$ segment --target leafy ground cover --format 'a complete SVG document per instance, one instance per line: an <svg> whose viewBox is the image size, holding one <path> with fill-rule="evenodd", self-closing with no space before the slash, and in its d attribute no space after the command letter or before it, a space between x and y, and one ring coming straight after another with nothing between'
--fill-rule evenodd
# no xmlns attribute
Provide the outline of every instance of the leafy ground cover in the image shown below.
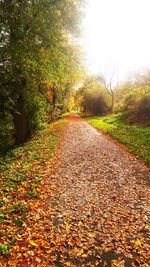
<svg viewBox="0 0 150 267"><path fill-rule="evenodd" d="M13 247L15 247L16 242L21 235L23 230L22 230L26 224L26 220L28 216L28 213L38 199L40 199L40 185L43 179L46 179L46 172L51 161L52 156L61 133L68 119L64 118L58 121L53 123L46 129L42 131L38 134L31 140L24 144L23 146L17 147L12 150L4 157L0 159L0 173L1 171L0 182L1 185L0 190L0 257L6 258L6 262ZM1 266L5 266L4 263L0 265Z"/></svg>
<svg viewBox="0 0 150 267"><path fill-rule="evenodd" d="M101 117L95 117L89 116L85 117L86 121L88 121L94 127L102 130L106 133L107 133L115 139L121 143L125 144L131 152L132 152L139 158L143 160L148 166L150 163L150 127L143 127L136 125L129 125L127 122L126 118L121 114L117 115L112 115Z"/></svg>
<svg viewBox="0 0 150 267"><path fill-rule="evenodd" d="M69 266L96 267L133 267L137 266L148 267L149 250L148 203L149 187L144 179L145 175L149 179L149 169L133 157L119 146L101 134L78 116L73 113L60 138L53 158L48 146L53 147L65 122L61 120L43 133L24 146L24 152L14 152L14 161L7 159L7 163L2 172L3 176L2 208L1 245L0 267L65 267ZM15 179L14 186L11 179Z"/></svg>

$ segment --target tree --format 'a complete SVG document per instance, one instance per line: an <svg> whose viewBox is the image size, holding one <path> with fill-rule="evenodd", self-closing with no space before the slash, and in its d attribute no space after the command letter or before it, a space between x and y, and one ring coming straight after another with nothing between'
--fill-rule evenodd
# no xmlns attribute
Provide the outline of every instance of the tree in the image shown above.
<svg viewBox="0 0 150 267"><path fill-rule="evenodd" d="M69 0L61 1L55 0L51 1L45 0L35 0L31 1L27 0L22 1L18 0L3 0L0 2L1 12L0 32L1 46L1 62L0 66L2 75L0 96L2 99L2 103L0 107L1 111L0 113L1 121L6 120L6 125L8 120L11 125L14 125L15 131L15 140L16 144L22 143L38 128L46 114L47 110L54 110L56 102L58 102L66 88L70 83L69 79L73 77L77 64L73 64L75 57L75 52L73 52L73 43L70 36L78 32L80 9L80 5L83 1L75 0L76 1ZM52 85L53 102L47 101L47 85L50 81ZM11 116L6 116L7 113Z"/></svg>
<svg viewBox="0 0 150 267"><path fill-rule="evenodd" d="M125 112L130 122L141 122L139 121L147 122L149 121L150 103L150 77L148 69L144 72L135 74L128 78L128 80L122 82L114 92L115 94L115 111L120 112Z"/></svg>
<svg viewBox="0 0 150 267"><path fill-rule="evenodd" d="M77 107L81 106L80 107L82 111L88 113L88 112L96 115L97 114L101 114L99 115L105 114L108 110L108 104L107 99L108 101L108 95L103 85L96 76L89 76L85 81L82 87L77 91L76 95L75 100Z"/></svg>
<svg viewBox="0 0 150 267"><path fill-rule="evenodd" d="M114 111L114 95L115 97L114 90L114 80L115 72L112 72L111 75L107 75L101 74L99 78L101 82L103 82L104 85L106 90L111 97L111 100L110 113L113 113Z"/></svg>

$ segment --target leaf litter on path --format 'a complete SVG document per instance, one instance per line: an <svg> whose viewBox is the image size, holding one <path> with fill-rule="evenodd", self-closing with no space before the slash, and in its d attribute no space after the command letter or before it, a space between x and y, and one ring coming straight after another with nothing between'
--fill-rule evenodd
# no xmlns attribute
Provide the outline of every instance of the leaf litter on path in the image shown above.
<svg viewBox="0 0 150 267"><path fill-rule="evenodd" d="M62 135L54 157L52 162L45 165L45 169L39 189L40 198L31 201L30 210L26 219L22 232L17 234L15 244L12 248L10 253L4 260L2 257L2 266L36 266L40 267L47 266L90 266L131 267L139 266L148 267L150 258L149 227L149 189L148 185L144 179L143 174L150 178L149 169L102 134L78 117L74 116L70 121ZM34 164L34 166L38 166L38 163Z"/></svg>

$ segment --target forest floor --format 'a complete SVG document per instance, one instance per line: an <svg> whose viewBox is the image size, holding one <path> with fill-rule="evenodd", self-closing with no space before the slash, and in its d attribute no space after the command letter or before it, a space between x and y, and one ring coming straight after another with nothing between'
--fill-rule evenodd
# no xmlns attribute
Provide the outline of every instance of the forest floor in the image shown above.
<svg viewBox="0 0 150 267"><path fill-rule="evenodd" d="M103 134L99 132L82 119L76 115L72 115L69 120L62 133L53 159L50 163L44 166L43 178L40 183L38 191L40 197L31 201L30 209L26 219L22 226L21 233L17 228L15 242L11 249L9 254L1 257L0 266L34 267L55 266L61 267L65 266L69 266L130 267L134 267L138 266L149 267L150 251L149 235L150 231L148 223L149 209L148 203L150 175L149 170L146 166L125 150L118 144L113 142ZM33 164L34 168L39 164Z"/></svg>

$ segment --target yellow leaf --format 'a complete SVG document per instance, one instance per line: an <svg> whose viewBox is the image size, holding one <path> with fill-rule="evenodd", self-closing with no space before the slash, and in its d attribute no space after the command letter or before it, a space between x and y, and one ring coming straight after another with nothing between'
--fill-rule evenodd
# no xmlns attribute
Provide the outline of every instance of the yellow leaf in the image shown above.
<svg viewBox="0 0 150 267"><path fill-rule="evenodd" d="M66 262L66 266L69 267L71 266L71 263L70 262Z"/></svg>
<svg viewBox="0 0 150 267"><path fill-rule="evenodd" d="M77 254L78 257L82 255L84 252L84 250L82 249L80 249Z"/></svg>
<svg viewBox="0 0 150 267"><path fill-rule="evenodd" d="M66 229L70 229L71 225L67 223L66 224Z"/></svg>
<svg viewBox="0 0 150 267"><path fill-rule="evenodd" d="M142 244L141 243L139 239L138 238L135 242L135 243L136 246L140 246L140 248Z"/></svg>
<svg viewBox="0 0 150 267"><path fill-rule="evenodd" d="M17 258L19 258L23 255L21 253L17 253Z"/></svg>
<svg viewBox="0 0 150 267"><path fill-rule="evenodd" d="M37 247L38 245L38 244L31 240L29 242L30 245Z"/></svg>

